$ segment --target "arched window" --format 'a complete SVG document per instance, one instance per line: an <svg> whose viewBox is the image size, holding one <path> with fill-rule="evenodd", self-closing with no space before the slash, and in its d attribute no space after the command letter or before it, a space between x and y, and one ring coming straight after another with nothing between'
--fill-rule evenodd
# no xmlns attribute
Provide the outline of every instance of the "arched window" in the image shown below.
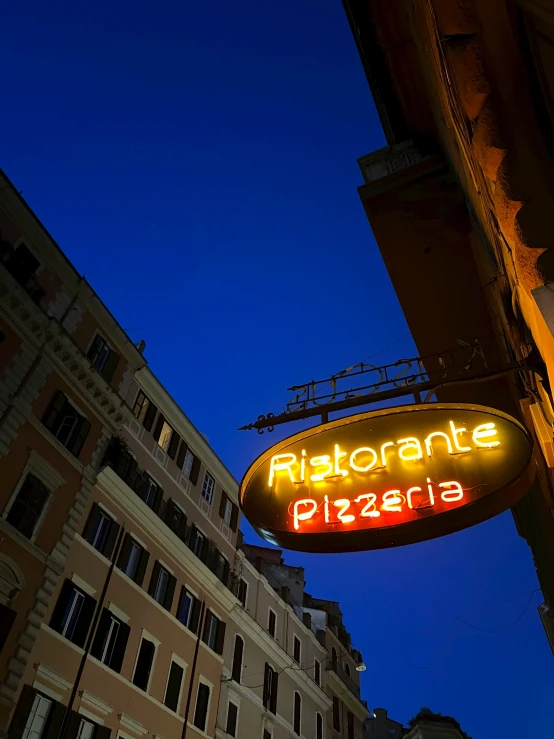
<svg viewBox="0 0 554 739"><path fill-rule="evenodd" d="M320 713L316 713L316 739L323 739L323 719L321 714Z"/></svg>
<svg viewBox="0 0 554 739"><path fill-rule="evenodd" d="M333 646L332 651L332 669L335 671L338 665L338 661L337 652L335 648Z"/></svg>
<svg viewBox="0 0 554 739"><path fill-rule="evenodd" d="M235 638L233 658L232 671L232 679L239 683L241 682L242 670L244 642L240 635L236 635Z"/></svg>

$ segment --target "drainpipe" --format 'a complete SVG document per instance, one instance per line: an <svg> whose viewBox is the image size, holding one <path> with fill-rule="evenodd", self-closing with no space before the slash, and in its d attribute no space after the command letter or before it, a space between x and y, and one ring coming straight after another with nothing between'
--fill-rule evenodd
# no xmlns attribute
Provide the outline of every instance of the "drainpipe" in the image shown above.
<svg viewBox="0 0 554 739"><path fill-rule="evenodd" d="M69 719L76 696L79 688L80 682L90 651L102 611L105 598L115 565L119 556L125 532L123 524L120 529L108 571L100 597L96 607L90 631L88 636L69 700L58 735L58 739L64 739L67 731Z"/></svg>
<svg viewBox="0 0 554 739"><path fill-rule="evenodd" d="M192 665L190 677L189 687L184 717L184 721L181 739L186 739L190 709L192 698L194 678L195 677L197 661L201 637L203 632L205 613L205 601L202 601L199 623L199 628Z"/></svg>

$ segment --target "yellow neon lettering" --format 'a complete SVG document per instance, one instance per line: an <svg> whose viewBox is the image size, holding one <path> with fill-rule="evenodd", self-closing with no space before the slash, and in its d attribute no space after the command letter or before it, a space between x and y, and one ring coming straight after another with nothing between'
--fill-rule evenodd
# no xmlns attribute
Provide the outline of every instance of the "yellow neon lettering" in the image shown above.
<svg viewBox="0 0 554 739"><path fill-rule="evenodd" d="M343 523L350 523L355 520L355 516L351 514L346 514L346 512L350 506L351 501L347 499L340 499L332 502L334 505L341 508L337 515L338 519Z"/></svg>
<svg viewBox="0 0 554 739"><path fill-rule="evenodd" d="M382 499L383 503L381 506L381 510L391 512L402 512L402 505L405 501L405 497L401 495L401 490L391 490L384 493Z"/></svg>
<svg viewBox="0 0 554 739"><path fill-rule="evenodd" d="M276 471L287 471L290 478L291 482L295 482L291 467L296 461L296 455L291 453L287 453L289 454L277 455L271 458L269 477L268 485L272 488ZM288 459L288 461L280 461L278 460Z"/></svg>
<svg viewBox="0 0 554 739"><path fill-rule="evenodd" d="M310 464L316 468L320 467L324 467L328 468L323 472L311 474L310 479L313 481L320 481L329 476L332 475L333 470L333 466L330 460L331 459L329 455L324 455L322 456L318 456L310 459Z"/></svg>
<svg viewBox="0 0 554 739"><path fill-rule="evenodd" d="M414 437L408 437L397 441L397 444L403 444L398 453L401 459L409 461L412 460L422 459L423 455L421 445L418 439ZM407 454L408 450L412 450L410 454Z"/></svg>
<svg viewBox="0 0 554 739"><path fill-rule="evenodd" d="M368 493L367 494L363 494L357 497L354 502L360 503L364 500L367 500L367 502L360 513L360 517L378 517L382 514L375 508L377 497L374 493Z"/></svg>
<svg viewBox="0 0 554 739"><path fill-rule="evenodd" d="M366 447L362 447L353 451L350 457L350 467L354 470L358 472L367 472L373 468L376 463L377 459L377 454L372 448ZM363 453L368 453L374 456L373 457L372 461L368 464L364 466L360 466L356 464L355 459L357 455Z"/></svg>
<svg viewBox="0 0 554 739"><path fill-rule="evenodd" d="M390 446L394 446L394 442L390 441L392 442L385 442L385 443L381 445L381 457L382 467L386 467L387 464L386 455L385 449Z"/></svg>
<svg viewBox="0 0 554 739"><path fill-rule="evenodd" d="M466 433L466 428L460 427L462 428L456 428L454 423L450 420L449 424L451 428L455 447L458 452L470 452L473 448L469 446L460 446L458 436L460 434Z"/></svg>
<svg viewBox="0 0 554 739"><path fill-rule="evenodd" d="M486 442L479 441L483 438L488 438L497 434L497 431L494 423L486 423L475 428L472 436L474 443L480 447L487 448L493 448L498 446L501 444L498 440Z"/></svg>
<svg viewBox="0 0 554 739"><path fill-rule="evenodd" d="M437 431L428 435L425 440L425 444L427 453L430 458L432 455L432 447L433 449L432 438L435 437L442 437L446 442L449 454L452 454L453 452L452 444L449 436L443 432Z"/></svg>
<svg viewBox="0 0 554 739"><path fill-rule="evenodd" d="M329 500L327 495L325 495L324 498L324 518L326 523L329 523L330 518L329 517Z"/></svg>
<svg viewBox="0 0 554 739"><path fill-rule="evenodd" d="M302 450L301 464L300 481L301 483L305 482L305 470L306 454L305 450Z"/></svg>
<svg viewBox="0 0 554 739"><path fill-rule="evenodd" d="M415 492L422 492L422 489L419 487L412 487L408 489L407 494L407 499L408 507L413 510L414 506L412 504L412 494ZM417 507L415 508L419 507L421 506L415 506Z"/></svg>
<svg viewBox="0 0 554 739"><path fill-rule="evenodd" d="M459 482L455 481L449 481L447 482L439 483L439 487L444 488L450 488L441 493L442 500L446 502L453 502L463 499L463 489Z"/></svg>
<svg viewBox="0 0 554 739"><path fill-rule="evenodd" d="M340 451L339 445L335 443L334 450L334 475L340 475L344 476L348 475L348 471L340 468L340 461L343 457L347 456L347 452Z"/></svg>
<svg viewBox="0 0 554 739"><path fill-rule="evenodd" d="M317 502L312 499L302 499L294 503L293 510L294 527L297 531L299 528L299 522L307 520L311 518L317 510ZM300 512L298 510L300 506L307 506L311 506L311 509L306 511Z"/></svg>

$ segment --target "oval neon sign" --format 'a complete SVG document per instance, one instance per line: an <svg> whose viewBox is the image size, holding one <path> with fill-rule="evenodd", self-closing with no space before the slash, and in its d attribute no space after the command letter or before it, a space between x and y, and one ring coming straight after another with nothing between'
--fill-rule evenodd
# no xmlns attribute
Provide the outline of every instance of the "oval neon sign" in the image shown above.
<svg viewBox="0 0 554 739"><path fill-rule="evenodd" d="M444 535L481 522L513 506L527 490L534 475L532 464L532 440L525 428L515 419L497 410L480 406L428 404L399 407L352 416L309 429L279 442L259 457L244 475L240 491L240 503L245 516L262 537L284 548L315 552L339 552L382 548L412 543Z"/></svg>

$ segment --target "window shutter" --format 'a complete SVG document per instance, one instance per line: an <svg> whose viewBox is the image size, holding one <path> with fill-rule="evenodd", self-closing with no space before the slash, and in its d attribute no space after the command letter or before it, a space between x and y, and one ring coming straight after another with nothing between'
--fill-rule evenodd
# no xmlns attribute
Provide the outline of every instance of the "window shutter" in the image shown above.
<svg viewBox="0 0 554 739"><path fill-rule="evenodd" d="M185 596L186 590L185 586L181 586L181 588L177 605L176 613L175 614L177 619L179 619L182 605Z"/></svg>
<svg viewBox="0 0 554 739"><path fill-rule="evenodd" d="M208 639L211 621L214 617L210 610L206 610L206 615L205 615L203 632L202 637L202 641L207 644L208 643Z"/></svg>
<svg viewBox="0 0 554 739"><path fill-rule="evenodd" d="M270 698L270 694L269 690L270 686L270 671L271 669L268 663L265 663L264 673L263 694L263 704L265 708L269 707Z"/></svg>
<svg viewBox="0 0 554 739"><path fill-rule="evenodd" d="M83 445L90 430L91 426L90 422L86 418L82 418L80 423L78 429L77 433L70 446L70 452L76 457L78 457L82 449Z"/></svg>
<svg viewBox="0 0 554 739"><path fill-rule="evenodd" d="M126 533L125 536L122 548L121 547L120 553L117 564L117 567L122 570L128 562L129 557L133 540L130 534Z"/></svg>
<svg viewBox="0 0 554 739"><path fill-rule="evenodd" d="M223 653L226 626L225 622L219 621L216 640L215 648L215 652L220 655L224 654Z"/></svg>
<svg viewBox="0 0 554 739"><path fill-rule="evenodd" d="M52 431L66 402L66 396L61 391L57 391L46 412L43 417L42 422L48 430Z"/></svg>
<svg viewBox="0 0 554 739"><path fill-rule="evenodd" d="M66 731L65 735L66 739L77 739L80 725L83 717L79 713L75 711L71 711L67 724Z"/></svg>
<svg viewBox="0 0 554 739"><path fill-rule="evenodd" d="M70 594L73 590L73 586L70 580L66 579L63 584L61 589L49 623L50 627L55 631L60 632L62 627L62 620L66 610L67 604Z"/></svg>
<svg viewBox="0 0 554 739"><path fill-rule="evenodd" d="M150 401L143 421L143 425L146 430L149 431L151 430L158 408Z"/></svg>
<svg viewBox="0 0 554 739"><path fill-rule="evenodd" d="M190 622L189 628L191 632L197 634L199 626L201 609L201 604L199 600L195 598L193 604Z"/></svg>
<svg viewBox="0 0 554 739"><path fill-rule="evenodd" d="M101 509L95 502L92 507L86 524L83 533L83 538L90 542L93 535L93 533L96 529L101 516Z"/></svg>
<svg viewBox="0 0 554 739"><path fill-rule="evenodd" d="M153 570L151 576L150 582L148 590L149 595L153 597L155 592L161 567L160 563L157 560L154 564Z"/></svg>
<svg viewBox="0 0 554 739"><path fill-rule="evenodd" d="M175 459L180 440L180 437L175 430L173 430L169 446L167 452L168 456L172 459Z"/></svg>
<svg viewBox="0 0 554 739"><path fill-rule="evenodd" d="M103 552L102 552L106 558L110 559L113 552L114 547L117 536L119 532L120 526L116 522L112 520L110 526Z"/></svg>
<svg viewBox="0 0 554 739"><path fill-rule="evenodd" d="M222 518L224 517L227 498L227 497L226 493L222 491L219 509L219 517Z"/></svg>
<svg viewBox="0 0 554 739"><path fill-rule="evenodd" d="M153 433L153 436L156 441L158 441L160 437L163 426L165 422L165 418L164 418L163 414L160 413L157 420Z"/></svg>
<svg viewBox="0 0 554 739"><path fill-rule="evenodd" d="M58 739L61 727L66 711L66 706L53 700L52 705L50 710L45 728L45 731L42 735L41 739Z"/></svg>
<svg viewBox="0 0 554 739"><path fill-rule="evenodd" d="M168 584L164 606L167 610L171 611L175 589L176 583L176 577L172 575L169 575L169 579Z"/></svg>
<svg viewBox="0 0 554 739"><path fill-rule="evenodd" d="M130 633L130 629L129 625L122 622L120 622L118 635L115 644L110 666L115 672L120 673L128 640Z"/></svg>
<svg viewBox="0 0 554 739"><path fill-rule="evenodd" d="M191 471L189 478L193 485L197 484L200 468L201 463L199 458L195 456L192 464Z"/></svg>
<svg viewBox="0 0 554 739"><path fill-rule="evenodd" d="M169 677L164 702L167 707L176 712L178 706L180 690L184 672L183 668L175 662L171 662Z"/></svg>
<svg viewBox="0 0 554 739"><path fill-rule="evenodd" d="M239 511L238 507L234 503L233 505L231 517L230 526L233 532L237 532L238 519Z"/></svg>
<svg viewBox="0 0 554 739"><path fill-rule="evenodd" d="M27 720L33 704L37 691L29 685L24 685L21 692L10 726L8 733L9 739L21 739L26 726Z"/></svg>
<svg viewBox="0 0 554 739"><path fill-rule="evenodd" d="M156 494L152 508L152 510L156 513L158 513L160 509L161 503L163 499L163 490L162 488L158 486L157 489Z"/></svg>
<svg viewBox="0 0 554 739"><path fill-rule="evenodd" d="M83 647L87 638L93 617L96 605L96 600L87 594L85 594L84 599L75 627L71 641L79 647Z"/></svg>
<svg viewBox="0 0 554 739"><path fill-rule="evenodd" d="M112 350L109 355L105 365L101 373L102 376L107 383L110 384L116 369L119 363L120 358L118 354Z"/></svg>
<svg viewBox="0 0 554 739"><path fill-rule="evenodd" d="M143 581L146 569L149 559L149 552L143 549L141 553L140 560L138 565L136 574L135 581L137 585L141 586Z"/></svg>
<svg viewBox="0 0 554 739"><path fill-rule="evenodd" d="M94 739L110 739L111 729L105 726L98 725L94 735Z"/></svg>
<svg viewBox="0 0 554 739"><path fill-rule="evenodd" d="M91 655L97 659L101 659L104 643L111 621L110 613L107 608L103 608L91 649Z"/></svg>
<svg viewBox="0 0 554 739"><path fill-rule="evenodd" d="M177 456L176 463L180 470L182 469L188 447L184 440L182 440L179 449Z"/></svg>
<svg viewBox="0 0 554 739"><path fill-rule="evenodd" d="M270 707L271 712L276 715L277 711L277 703L278 681L278 673L274 669L273 673L272 686L271 692Z"/></svg>
<svg viewBox="0 0 554 739"><path fill-rule="evenodd" d="M17 612L4 605L0 605L0 654L11 630Z"/></svg>

